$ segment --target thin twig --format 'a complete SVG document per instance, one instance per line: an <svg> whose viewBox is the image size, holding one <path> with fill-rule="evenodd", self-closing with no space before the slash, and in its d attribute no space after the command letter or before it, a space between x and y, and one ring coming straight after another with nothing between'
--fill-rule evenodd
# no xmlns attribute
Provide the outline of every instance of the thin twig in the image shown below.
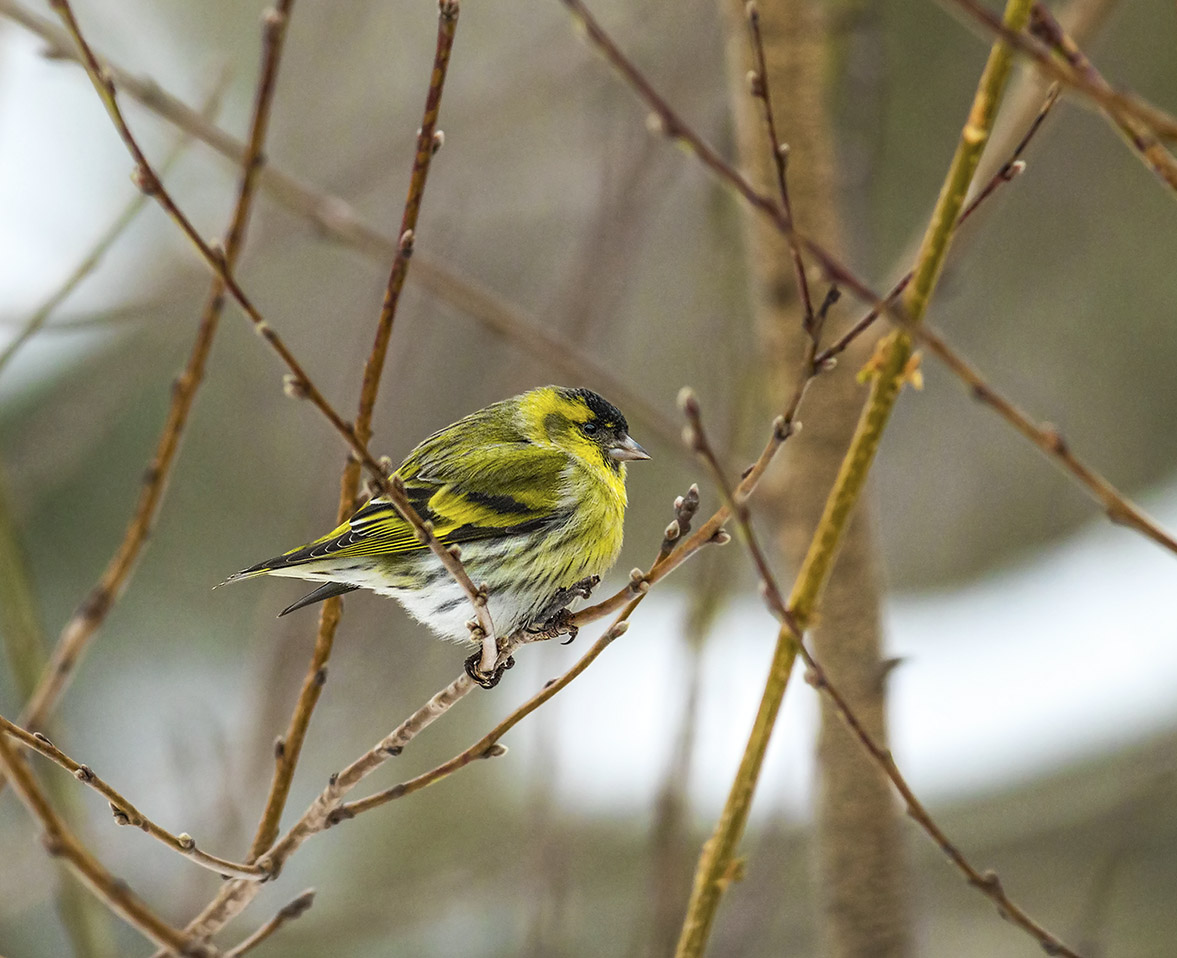
<svg viewBox="0 0 1177 958"><path fill-rule="evenodd" d="M1024 171L1025 165L1022 155L1057 101L1061 91L1060 85L1052 84L1042 105L1026 132L1016 145L1010 156L964 209L957 222L958 229L1000 186L1013 180ZM873 308L836 341L816 355L815 363L824 364L841 353L879 318L882 311L877 308ZM889 307L894 306L912 278L914 272L908 271L887 294L885 302Z"/></svg>
<svg viewBox="0 0 1177 958"><path fill-rule="evenodd" d="M427 772L361 800L339 804L329 813L327 824L332 825L416 792L436 783L456 771L477 760L497 757L506 754L506 748L498 744L502 737L512 728L582 674L602 652L628 629L628 618L637 603L636 597L627 609L622 611L606 631L575 664L560 677L545 684L541 690L513 711L478 741L450 759Z"/></svg>
<svg viewBox="0 0 1177 958"><path fill-rule="evenodd" d="M1177 191L1177 160L1142 123L1126 118L1116 117L1104 110L1104 115L1118 131L1144 165L1151 171L1172 191ZM1110 88L1103 76L1063 29L1055 17L1045 5L1039 2L1033 6L1030 31L1055 49L1074 68L1079 71L1094 83Z"/></svg>
<svg viewBox="0 0 1177 958"><path fill-rule="evenodd" d="M0 375L24 344L34 337L57 310L101 263L105 256L148 203L150 198L140 190L131 199L89 249L83 258L64 280L21 325L16 335L0 353ZM227 71L218 80L201 110L201 116L208 122L213 122L227 86L228 76ZM171 170L192 144L193 135L183 130L181 135L160 165L160 171L165 174Z"/></svg>
<svg viewBox="0 0 1177 958"><path fill-rule="evenodd" d="M829 699L840 716L877 766L891 782L905 803L909 815L937 845L968 881L995 904L1001 916L1034 937L1048 954L1080 958L1077 954L1030 917L1023 909L1009 898L995 872L978 870L943 831L911 789L895 763L889 750L880 746L805 646L802 633L788 608L751 523L746 505L739 500L725 477L725 471L705 433L697 400L691 395L682 405L688 420L688 443L708 467L724 501L732 504L739 537L750 555L761 583L762 596L771 613L789 633L796 646L796 652L808 668L806 680ZM722 866L730 867L730 860Z"/></svg>
<svg viewBox="0 0 1177 958"><path fill-rule="evenodd" d="M366 446L372 436L371 421L394 318L413 249L416 224L431 159L440 143L435 137L441 97L455 34L459 9L456 0L444 0L439 5L438 33L434 59L402 220L399 243L393 261L372 349L364 368L358 410L352 433L357 442ZM268 795L248 856L253 862L272 844L277 834L306 732L326 678L326 671L343 606L338 598L328 600L321 609L314 649L288 728L275 747L275 766ZM394 501L417 531L422 542L430 546L466 591L479 615L485 616L485 635L494 635L485 603L456 557L440 546L411 506L398 479L387 484L389 494L400 493ZM342 523L355 511L361 473L360 459L348 458L341 477L337 522ZM383 481L390 470L381 467L379 474Z"/></svg>
<svg viewBox="0 0 1177 958"><path fill-rule="evenodd" d="M27 748L35 751L67 771L76 779L106 798L116 825L136 827L196 864L227 877L231 876L263 881L270 876L263 869L255 865L242 864L223 859L200 850L190 835L183 833L176 835L161 827L141 812L128 800L100 777L88 766L77 762L59 749L43 733L27 731L0 715L0 734L7 734Z"/></svg>
<svg viewBox="0 0 1177 958"><path fill-rule="evenodd" d="M781 606L791 625L781 627L757 714L719 819L700 856L675 958L698 958L704 953L724 891L739 872L734 853L743 833L769 741L797 655L793 633L802 634L813 619L850 518L862 492L889 417L909 370L910 340L902 331L894 331L882 342L873 362L870 393L787 602ZM913 279L904 294L901 312L919 324L944 263L972 176L988 136L1012 61L1012 52L999 41L993 45L922 244ZM1031 0L1008 0L1005 21L1017 29L1028 20ZM738 489L728 493L732 509L739 509ZM684 396L684 409L690 415L693 397ZM793 226L774 215L782 230Z"/></svg>
<svg viewBox="0 0 1177 958"><path fill-rule="evenodd" d="M754 0L749 0L745 8L746 18L749 26L754 64L754 72L751 77L751 93L762 105L773 159L776 172L781 207L789 222L794 222L787 181L788 146L778 136L771 97L771 85L768 78L767 64L761 31L759 10ZM794 237L790 236L787 240L790 251L799 297L803 308L803 328L812 339L818 339L821 331L815 324L815 315L804 264L800 249Z"/></svg>
<svg viewBox="0 0 1177 958"><path fill-rule="evenodd" d="M1092 499L1099 503L1112 523L1132 529L1169 551L1177 555L1177 538L1167 532L1138 506L1122 494L1105 478L1073 453L1068 443L1054 425L1036 423L996 389L934 330L924 325L918 327L902 324L909 334L940 359L968 388L973 397L996 412L1043 452L1063 470L1077 480Z"/></svg>
<svg viewBox="0 0 1177 958"><path fill-rule="evenodd" d="M747 820L755 787L785 690L795 655L783 629L778 637L770 672L749 739L721 817L711 837L706 843L698 865L687 910L676 951L677 956L702 954L722 892L739 874L740 869L735 854ZM736 516L741 526L746 525L746 493L743 482L733 490L720 475L719 482L725 509ZM694 416L696 422L690 423L683 432L687 446L697 446L702 434L698 421L697 403L689 389L680 393L680 404L689 417Z"/></svg>
<svg viewBox="0 0 1177 958"><path fill-rule="evenodd" d="M440 691L364 754L329 778L328 785L284 836L258 861L273 875L306 840L346 814L337 811L347 793L390 758L398 756L419 732L433 723L476 687L470 676L464 673ZM720 527L712 528L700 544L692 545L694 537L684 542L699 502L696 488L675 500L675 517L667 529L652 569L659 569L659 577L682 562L670 560L677 547L692 556L704 543L723 543L729 538ZM233 880L225 883L214 898L185 929L198 940L206 940L247 907L259 890L258 883ZM573 669L553 685L547 687L516 714L511 726L578 676L619 632L650 589L644 573L635 569L618 617L611 627L612 639L598 642ZM414 792L476 759L477 745L447 763L404 785ZM496 668L520 646L536 639L523 631L502 642ZM618 610L598 610L589 621L600 619ZM769 444L774 450L780 446L774 437ZM758 478L767 461L755 472ZM400 795L392 794L382 800L387 801Z"/></svg>
<svg viewBox="0 0 1177 958"><path fill-rule="evenodd" d="M196 248L214 276L221 279L230 293L258 328L258 332L277 348L273 339L266 334L267 327L260 313L232 276L222 251L215 248L202 237L165 188L157 172L147 159L123 116L114 81L108 71L102 67L80 30L69 0L49 0L50 6L59 16L93 85L136 165L132 178L138 188L157 201Z"/></svg>
<svg viewBox="0 0 1177 958"><path fill-rule="evenodd" d="M1049 47L1022 31L1009 28L994 14L975 0L951 0L990 35L999 38L1024 56L1032 60L1040 72L1083 95L1105 111L1118 122L1136 121L1159 137L1168 140L1177 140L1177 118L1149 103L1139 96L1119 91L1102 80L1097 80L1069 64L1054 57Z"/></svg>
<svg viewBox="0 0 1177 958"><path fill-rule="evenodd" d="M472 278L457 274L445 264L415 250L411 282L511 342L516 347L542 361L545 367L570 377L597 384L635 419L657 432L668 449L685 456L678 435L677 421L650 403L607 364L552 333L542 322ZM302 217L324 235L383 264L396 255L399 240L365 222L353 206L340 196L323 191L269 163L260 169L260 185L280 205ZM117 87L156 115L196 138L236 164L241 162L247 145L213 124L154 82L134 75L107 58L96 54L100 64L113 78ZM53 23L10 0L0 0L0 13L45 41L55 57L81 63L68 35Z"/></svg>
<svg viewBox="0 0 1177 958"><path fill-rule="evenodd" d="M393 503L407 521L413 522L413 513L402 496L397 495L383 466L357 437L353 428L326 399L281 337L267 322L233 277L223 256L202 239L167 191L146 158L126 123L118 104L116 90L109 73L102 68L79 29L68 0L51 0L51 5L59 13L73 42L77 47L80 59L137 165L135 177L140 187L154 197L194 244L208 266L253 323L255 331L270 345L290 371L285 382L287 392L292 396L310 401L344 439L352 452L369 472L375 484ZM456 560L436 538L431 536L427 544L447 568L451 568L451 559Z"/></svg>
<svg viewBox="0 0 1177 958"><path fill-rule="evenodd" d="M645 77L590 15L581 0L561 0L584 29L587 38L654 114L663 133L686 147L714 176L731 187L755 210L766 217L785 236L794 235L800 247L814 258L829 280L902 325L910 325L913 318L908 304L891 302L880 296L819 244L797 231L773 200L759 192L687 124L653 88ZM1147 537L1177 554L1177 549L1171 545L1175 540L1134 506L1102 476L1085 466L1077 470L1072 467L1073 457L1061 457L1052 452L1058 462L1102 502L1110 495L1117 516L1129 517L1127 525L1144 533ZM894 363L887 376L902 376L907 363ZM1004 40L1008 40L1011 30L995 29ZM959 205L953 212L953 223L960 211ZM950 363L950 368L960 376L959 370ZM957 0L963 4L971 4L971 0ZM1118 116L1114 105L1108 110ZM605 602L617 603L616 596ZM967 183L957 185L963 191ZM919 294L926 299L926 291Z"/></svg>
<svg viewBox="0 0 1177 958"><path fill-rule="evenodd" d="M224 953L224 958L239 958L269 938L288 922L298 919L312 906L315 894L315 889L307 889L277 912L272 918L233 948Z"/></svg>
<svg viewBox="0 0 1177 958"><path fill-rule="evenodd" d="M87 646L126 587L156 519L197 392L203 380L206 362L217 330L224 301L224 287L219 279L214 278L185 369L175 380L169 412L151 462L146 471L136 510L116 551L99 580L61 632L39 683L23 710L20 725L34 729L42 727L53 706L70 681L75 668ZM236 204L224 245L223 268L231 269L243 245L246 226L252 204L273 92L275 73L285 31L286 12L292 0L279 0L278 9L265 18L264 41L266 52ZM61 13L72 21L72 15L66 3ZM83 40L77 35L80 48L85 49Z"/></svg>
<svg viewBox="0 0 1177 958"><path fill-rule="evenodd" d="M111 874L89 852L52 808L21 754L17 752L6 734L0 734L0 768L11 781L15 791L32 816L42 825L45 848L51 856L63 858L83 883L116 914L150 940L160 946L167 955L213 957L218 952L210 946L202 947L194 945L187 934L171 926L135 894L125 882Z"/></svg>

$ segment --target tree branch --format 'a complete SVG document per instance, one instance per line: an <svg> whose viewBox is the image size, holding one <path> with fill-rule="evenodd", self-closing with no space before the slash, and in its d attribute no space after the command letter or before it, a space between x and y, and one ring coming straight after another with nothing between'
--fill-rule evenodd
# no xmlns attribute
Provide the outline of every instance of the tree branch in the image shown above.
<svg viewBox="0 0 1177 958"><path fill-rule="evenodd" d="M812 622L851 514L862 491L885 427L906 375L911 351L907 334L896 331L880 344L873 372L870 394L799 572L784 612L791 625L781 627L758 712L721 816L702 853L675 958L699 958L705 950L722 895L738 873L734 853L744 830L764 756L797 654L793 633L802 634ZM912 281L904 293L903 313L918 325L940 273L971 178L988 137L1012 59L1010 48L1000 42L994 45L976 91L972 107L928 227ZM1031 0L1008 0L1006 22L1019 29L1028 19ZM689 417L694 398L688 394L682 403ZM793 232L792 225L774 214L774 221ZM733 509L738 507L737 493L730 494Z"/></svg>
<svg viewBox="0 0 1177 958"><path fill-rule="evenodd" d="M456 0L443 0L439 5L438 35L431 74L400 231L401 240L394 257L373 347L364 368L358 410L352 434L358 443L365 445L371 440L371 420L392 327L411 256L416 225L431 159L440 143L435 134L443 87L456 30L459 7ZM266 803L250 848L249 859L254 862L275 840L308 726L326 677L326 669L343 608L340 598L327 599L321 610L315 645L288 728L275 747L275 767ZM441 548L430 531L422 532L424 524L409 503L398 480L385 484L401 514L419 530L420 540L435 552L470 597L476 611L486 618L483 627L493 643L493 627L485 608L485 597L477 593L456 556ZM347 460L340 481L340 493L336 521L341 524L355 511L361 473L361 461L353 455ZM379 468L379 480L385 481L390 468Z"/></svg>
<svg viewBox="0 0 1177 958"><path fill-rule="evenodd" d="M52 808L21 755L12 746L6 734L0 734L0 767L13 785L13 789L34 818L42 825L45 848L51 856L63 858L81 881L116 914L146 937L164 949L164 954L196 958L215 958L217 951L210 946L194 945L188 935L168 924L134 893L127 884L110 873L86 849Z"/></svg>
<svg viewBox="0 0 1177 958"><path fill-rule="evenodd" d="M768 609L789 634L797 654L807 666L806 681L827 697L867 754L900 795L912 820L930 837L969 883L992 901L1001 916L1036 939L1047 954L1079 958L1078 954L1030 917L1028 913L1008 897L996 873L977 870L941 828L911 789L895 763L889 750L879 745L867 730L865 725L808 650L798 625L783 599L779 586L755 534L746 505L738 500L725 477L725 472L704 430L697 401L690 397L683 405L688 419L690 445L707 466L725 502L732 504L739 538L749 553L761 584L761 592ZM724 871L730 871L733 865L734 846L722 864Z"/></svg>
<svg viewBox="0 0 1177 958"><path fill-rule="evenodd" d="M822 246L797 230L774 201L760 193L671 108L590 15L581 0L561 0L583 27L588 39L653 113L660 131L695 155L710 173L733 189L753 210L767 218L784 236L793 236L801 249L813 257L831 283L847 290L903 328L910 335L925 342L940 359L950 353L941 339L936 347L911 312L907 297L897 303L879 295ZM1000 410L1028 434L1038 432L1036 442L1103 504L1110 500L1117 521L1143 533L1153 541L1177 555L1177 542L1094 470L1082 463L1074 469L1074 455L1060 456L1049 434L1007 410ZM900 357L891 355L892 367L885 372L888 377L901 375L907 363L893 364ZM964 195L963 188L952 204L952 216L959 216ZM963 376L961 363L947 363L956 375ZM935 231L950 230L952 222L940 222ZM1001 28L1002 46L1011 31ZM878 398L889 410L891 399ZM973 0L957 0L963 4L971 4ZM942 265L942 258L935 267L937 273ZM988 386L983 392L996 394ZM1014 30L1012 36L1023 37ZM1108 110L1116 114L1114 105Z"/></svg>
<svg viewBox="0 0 1177 958"><path fill-rule="evenodd" d="M312 906L315 894L315 889L308 889L282 908L268 921L236 946L225 953L224 958L239 958L269 938L288 922L298 919Z"/></svg>
<svg viewBox="0 0 1177 958"><path fill-rule="evenodd" d="M151 462L146 471L137 507L121 542L99 580L63 629L37 686L22 712L21 724L32 729L41 727L67 685L87 646L126 587L156 519L195 398L204 377L205 366L217 330L224 301L224 287L220 278L214 278L185 368L175 382L168 415ZM258 175L290 0L279 0L277 10L264 18L263 43L265 53L236 204L224 245L222 270L231 270L243 245ZM158 182L118 112L113 84L91 74L97 89L109 93L108 107L140 166L140 182ZM79 33L67 0L55 0L54 5L73 30L80 50L90 58L86 61L97 65ZM156 198L162 202L167 195L160 186Z"/></svg>
<svg viewBox="0 0 1177 958"><path fill-rule="evenodd" d="M134 826L187 859L222 876L247 878L256 881L265 881L269 876L265 870L255 865L241 864L217 857L197 848L195 841L186 832L176 835L161 827L137 809L133 804L95 773L89 766L77 762L59 749L41 732L29 732L0 715L0 734L6 734L29 749L35 751L67 771L76 779L91 788L107 800L116 825Z"/></svg>

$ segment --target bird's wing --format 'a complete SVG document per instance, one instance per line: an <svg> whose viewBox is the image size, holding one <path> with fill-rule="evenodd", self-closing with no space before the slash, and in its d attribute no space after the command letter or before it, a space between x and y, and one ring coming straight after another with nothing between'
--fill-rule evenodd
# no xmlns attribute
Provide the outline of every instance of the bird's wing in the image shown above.
<svg viewBox="0 0 1177 958"><path fill-rule="evenodd" d="M566 519L571 506L562 500L563 476L570 462L563 452L522 441L481 445L466 454L429 445L444 436L444 431L418 447L397 473L404 482L409 502L423 519L431 523L440 542L447 545L528 532ZM254 574L325 559L400 555L425 549L416 534L386 497L371 500L346 522L315 541L243 571L240 575Z"/></svg>

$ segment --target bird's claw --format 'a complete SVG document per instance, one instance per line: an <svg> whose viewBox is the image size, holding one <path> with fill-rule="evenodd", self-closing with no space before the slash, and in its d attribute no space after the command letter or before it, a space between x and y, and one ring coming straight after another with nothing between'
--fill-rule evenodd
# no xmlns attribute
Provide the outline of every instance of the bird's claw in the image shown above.
<svg viewBox="0 0 1177 958"><path fill-rule="evenodd" d="M572 624L573 614L569 608L561 608L537 626L528 629L529 633L539 639L553 639L565 634L569 637L561 645L568 645L577 637L579 629L577 625Z"/></svg>
<svg viewBox="0 0 1177 958"><path fill-rule="evenodd" d="M504 672L514 666L514 658L510 656L500 665L490 673L484 672L478 667L481 657L481 651L477 651L468 657L464 663L465 672L473 681L485 689L490 689L496 686L501 679Z"/></svg>

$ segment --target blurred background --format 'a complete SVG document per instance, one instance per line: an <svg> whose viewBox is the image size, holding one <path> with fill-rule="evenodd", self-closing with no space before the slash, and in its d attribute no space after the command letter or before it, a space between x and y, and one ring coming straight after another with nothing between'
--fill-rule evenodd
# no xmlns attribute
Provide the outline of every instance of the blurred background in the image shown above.
<svg viewBox="0 0 1177 958"><path fill-rule="evenodd" d="M960 846L1038 919L1090 956L1172 956L1177 935L1177 620L1172 611L1175 557L1105 520L1077 487L928 360L925 390L903 394L874 471L873 517L883 573L893 747L900 766ZM464 5L441 114L445 145L435 160L375 420L374 452L398 460L426 434L492 401L548 381L597 388L621 407L655 461L632 469L626 547L609 588L653 557L676 495L699 479L706 510L717 498L679 442L674 395L694 386L716 437L742 462L757 452L771 417L750 396L764 365L749 307L739 207L688 155L647 131L643 108L578 37L560 4L502 0ZM733 546L685 567L643 604L629 631L572 687L507 736L510 752L311 841L226 938L230 942L310 884L319 889L314 909L258 955L654 955L679 922L695 857L718 812L750 726L776 634L745 556ZM56 713L53 738L162 824L231 859L247 849L270 780L272 740L285 728L314 639L315 611L274 619L301 587L279 579L210 590L231 572L318 535L334 518L343 443L311 406L283 396L281 363L229 305L151 543ZM1175 203L1098 115L1064 98L1030 148L1027 172L988 203L962 236L929 318L1025 409L1060 426L1075 449L1171 529L1177 527ZM194 332L209 279L197 257L157 207L147 206L45 327L0 367L0 530L35 598L35 620L50 645L122 538ZM932 3L846 2L836 5L841 51L832 102L847 260L879 289L905 271L954 146L988 47L952 10ZM302 2L294 10L266 154L271 164L307 184L328 219L346 205L379 233L396 232L434 46L436 5ZM8 0L0 11L0 351L135 197L127 156L83 73L15 19ZM377 242L344 242L273 193L262 191L237 276L337 409L352 411L389 269ZM789 690L744 845L748 872L722 905L712 955L820 954L810 873L815 693L800 681ZM433 640L391 601L351 595L284 822L291 823L327 780L458 673L463 651ZM77 17L98 51L199 109L221 88L215 122L240 139L249 124L262 3L78 0ZM721 18L714 2L598 2L593 9L662 92L726 155L734 154ZM1032 956L1040 950L961 880L920 832L905 826L913 954ZM58 911L58 875L11 791L0 796L0 953L10 958L72 954ZM1111 81L1175 110L1173 4L1074 2L1094 15L1085 47ZM186 922L217 889L218 879L111 821L99 798L77 788L73 820L104 862L175 923ZM372 779L373 790L426 770L470 743L588 646L587 633L573 647L530 648L494 693L472 695ZM220 235L231 212L236 168L204 144L189 141L164 179L206 237ZM181 134L151 111L124 98L130 122L154 159L175 149ZM114 919L92 931L98 954L148 954L142 940ZM15 719L24 701L11 668L0 669L0 712ZM845 298L829 321L838 330L861 315ZM688 672L703 675L699 699L688 705ZM691 601L714 594L714 616Z"/></svg>

